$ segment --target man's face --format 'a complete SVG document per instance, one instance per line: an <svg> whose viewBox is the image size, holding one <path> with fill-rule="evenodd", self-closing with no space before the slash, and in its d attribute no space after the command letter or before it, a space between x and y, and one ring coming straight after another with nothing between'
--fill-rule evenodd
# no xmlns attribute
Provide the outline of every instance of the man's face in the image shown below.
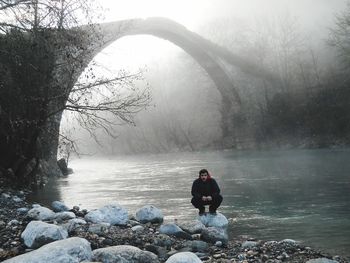
<svg viewBox="0 0 350 263"><path fill-rule="evenodd" d="M208 173L201 173L200 176L201 179L204 183L206 181L208 177Z"/></svg>

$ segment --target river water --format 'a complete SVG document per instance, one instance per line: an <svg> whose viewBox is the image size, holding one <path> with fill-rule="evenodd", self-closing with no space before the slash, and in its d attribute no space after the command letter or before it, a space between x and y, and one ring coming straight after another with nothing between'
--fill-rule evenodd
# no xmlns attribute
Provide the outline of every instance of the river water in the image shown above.
<svg viewBox="0 0 350 263"><path fill-rule="evenodd" d="M350 149L335 150L239 151L220 151L200 153L180 153L119 157L78 159L71 161L70 166L75 170L74 174L50 184L45 188L35 193L32 200L47 204L54 200L61 200L70 206L79 205L83 208L94 209L114 201L128 209L130 213L147 204L152 204L162 210L166 221L181 220L191 220L197 217L197 210L190 205L190 188L200 169L207 168L220 185L224 201L218 210L233 221L229 230L231 239L240 234L267 240L278 240L290 238L330 253L350 257Z"/></svg>

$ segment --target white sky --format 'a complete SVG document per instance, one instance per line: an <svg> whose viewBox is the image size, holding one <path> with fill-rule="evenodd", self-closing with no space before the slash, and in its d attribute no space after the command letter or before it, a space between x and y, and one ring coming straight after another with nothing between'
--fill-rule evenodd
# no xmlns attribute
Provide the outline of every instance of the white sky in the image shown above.
<svg viewBox="0 0 350 263"><path fill-rule="evenodd" d="M145 18L155 16L167 17L181 23L189 29L196 32L199 28L204 26L209 21L222 18L237 18L241 20L245 20L252 21L257 18L262 17L278 18L288 13L298 18L303 28L318 35L323 35L319 32L325 32L334 18L334 13L344 10L346 4L346 0L121 0L98 0L106 10L105 17L105 22L136 18ZM179 49L170 43L150 36L135 36L123 38L117 41L95 58L101 63L107 63L108 67L112 65L122 68L136 68L141 67L153 60L159 60L171 53L175 52Z"/></svg>

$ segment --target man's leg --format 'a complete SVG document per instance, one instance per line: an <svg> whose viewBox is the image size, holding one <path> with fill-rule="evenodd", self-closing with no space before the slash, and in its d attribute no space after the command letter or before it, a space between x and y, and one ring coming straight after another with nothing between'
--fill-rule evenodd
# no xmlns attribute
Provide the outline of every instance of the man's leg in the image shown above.
<svg viewBox="0 0 350 263"><path fill-rule="evenodd" d="M191 201L191 202L195 208L196 207L198 210L199 208L199 215L202 215L205 211L204 202L199 198L195 198L193 197Z"/></svg>
<svg viewBox="0 0 350 263"><path fill-rule="evenodd" d="M220 205L223 199L224 198L220 195L215 195L217 196L214 196L209 207L209 212L215 214L217 209Z"/></svg>

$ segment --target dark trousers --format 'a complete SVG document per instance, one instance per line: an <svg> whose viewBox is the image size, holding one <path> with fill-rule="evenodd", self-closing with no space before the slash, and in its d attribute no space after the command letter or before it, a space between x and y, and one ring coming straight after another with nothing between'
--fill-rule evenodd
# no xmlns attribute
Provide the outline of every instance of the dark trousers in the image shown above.
<svg viewBox="0 0 350 263"><path fill-rule="evenodd" d="M212 201L203 201L201 198L197 198L193 197L191 201L194 207L198 208L199 210L204 212L205 208L204 206L207 205L209 205L209 211L211 212L215 212L216 210L220 205L223 199L224 198L220 195L216 195L212 197Z"/></svg>

